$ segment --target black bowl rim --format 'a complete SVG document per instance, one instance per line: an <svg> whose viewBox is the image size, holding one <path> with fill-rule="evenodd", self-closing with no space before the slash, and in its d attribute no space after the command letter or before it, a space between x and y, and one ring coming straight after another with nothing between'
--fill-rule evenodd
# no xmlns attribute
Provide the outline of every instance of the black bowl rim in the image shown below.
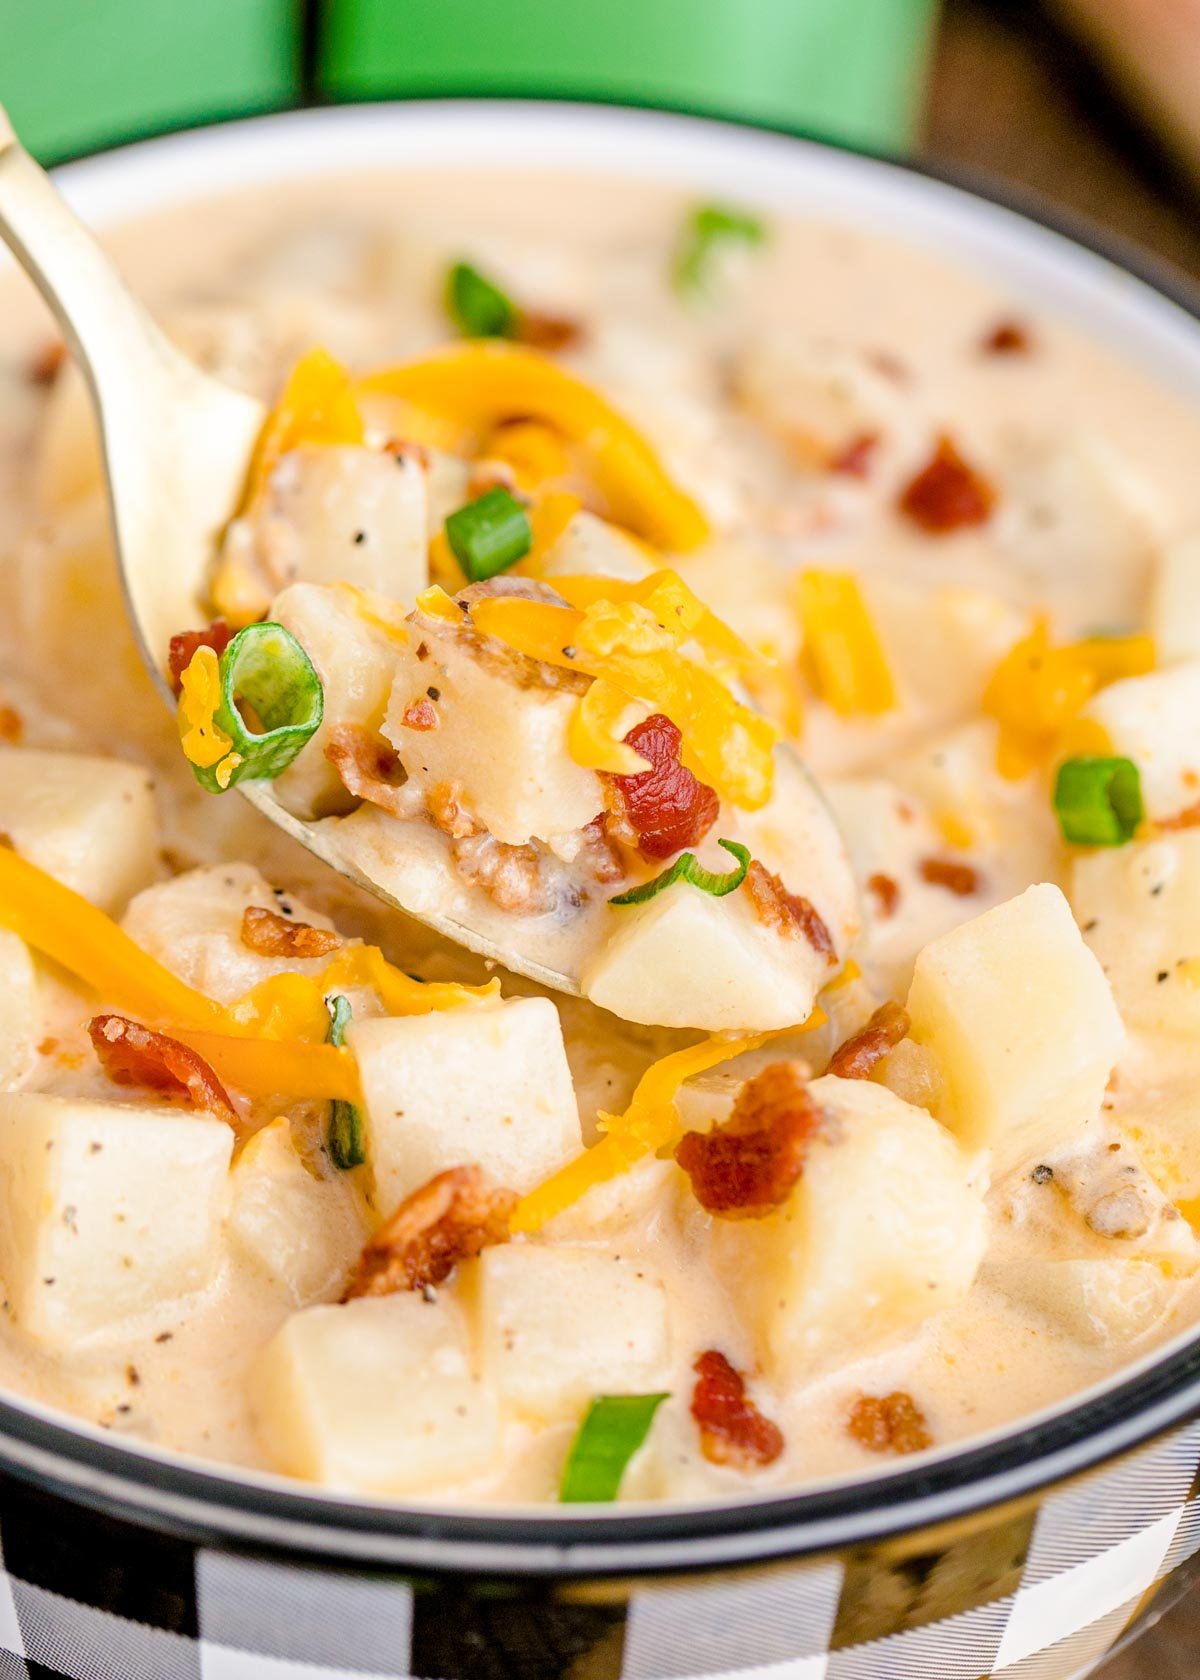
<svg viewBox="0 0 1200 1680"><path fill-rule="evenodd" d="M517 1513L482 1514L373 1503L295 1486L243 1480L233 1471L151 1456L28 1409L0 1394L0 1466L19 1478L67 1499L204 1544L250 1546L412 1571L569 1578L690 1572L813 1555L936 1527L1023 1499L1127 1452L1200 1414L1200 1338L1199 1333L1163 1359L1096 1395L999 1436L864 1482L841 1483L743 1503L546 1517ZM1082 216L980 171L837 144L795 129L637 102L466 95L437 98L348 101L393 109L464 104L506 107L571 105L594 111L661 111L701 127L772 134L814 149L852 154L879 168L932 180L1032 222L1111 262L1200 321L1200 290L1181 270ZM286 111L218 119L193 127L255 126L288 117ZM124 143L80 155L89 158L124 149Z"/></svg>

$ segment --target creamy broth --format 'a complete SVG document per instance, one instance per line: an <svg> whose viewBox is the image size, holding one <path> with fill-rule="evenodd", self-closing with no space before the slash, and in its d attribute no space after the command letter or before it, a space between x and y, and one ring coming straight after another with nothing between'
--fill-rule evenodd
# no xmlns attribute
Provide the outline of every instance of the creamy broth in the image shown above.
<svg viewBox="0 0 1200 1680"><path fill-rule="evenodd" d="M410 359L449 337L439 299L447 262L467 256L534 306L580 318L587 337L567 361L643 429L674 478L704 506L720 540L672 564L711 608L798 678L801 640L793 578L805 566L854 571L905 701L878 719L843 718L808 693L800 749L826 785L859 876L903 879L898 913L871 911L854 955L863 975L826 995L827 1026L752 1054L738 1077L794 1053L821 1072L832 1050L887 996L904 1000L918 950L1038 880L1071 887L1072 857L1057 835L1044 775L1004 780L978 703L988 675L1041 611L1056 644L1145 625L1162 549L1200 521L1200 416L1102 346L938 256L854 228L772 219L768 243L739 257L708 307L685 309L664 279L687 204L674 192L629 181L428 172L309 182L187 206L115 231L106 243L182 344L219 375L272 399L297 356L319 343L356 369ZM1118 1153L1153 1203L1152 1234L1108 1236L1082 1216L1100 1169L1094 1160L1035 1183L1033 1152L987 1190L988 1248L973 1286L918 1327L820 1361L799 1381L764 1372L733 1276L672 1163L651 1161L551 1222L552 1240L589 1244L664 1283L671 1317L671 1394L622 1497L725 1497L880 1465L845 1427L856 1397L901 1391L916 1397L937 1447L1005 1424L1096 1382L1185 1326L1195 1314L1196 1246L1187 1217L1200 1205L1200 1112L1186 1090L1195 1073L1195 1037L1142 1030L1131 1028L1090 1149ZM484 982L486 967L347 888L235 798L212 798L194 785L171 719L141 670L122 613L100 498L64 373L49 387L28 376L50 328L16 276L0 286L0 534L6 611L0 617L0 702L20 714L22 747L119 756L153 771L163 839L161 878L212 865L214 897L239 909L256 891L218 866L248 863L298 903L427 978ZM300 1302L227 1240L213 1281L186 1301L54 1354L11 1325L0 1332L0 1384L142 1441L252 1467L274 1466L248 1400L250 1366ZM895 419L868 477L797 468L787 412L788 357L827 342L846 349ZM620 1113L648 1064L697 1035L626 1023L579 1000L557 997L586 1143L597 1139L597 1111ZM705 1459L687 1406L693 1359L712 1346L726 1351L786 1440L782 1457L753 1475ZM984 525L934 538L896 514L895 499L943 430L998 488L997 510ZM451 1502L552 1500L577 1417L536 1424L506 1415L502 1447L486 1469L433 1490ZM61 971L39 969L40 1053L22 1088L113 1098L82 1030L90 1007ZM1147 1287L1123 1316L1044 1302L1012 1281L1030 1260L1136 1262ZM310 1298L336 1301L357 1227L342 1200L331 1200L329 1244L343 1271ZM930 854L958 858L974 876L964 895L919 875ZM720 1114L731 1087L718 1074L698 1082L697 1124ZM1028 348L988 354L982 339L1010 319L1029 332ZM148 911L130 929L169 964L169 944ZM317 1111L293 1116L293 1135L318 1136ZM504 996L551 996L505 974ZM1096 947L1113 978L1122 953Z"/></svg>

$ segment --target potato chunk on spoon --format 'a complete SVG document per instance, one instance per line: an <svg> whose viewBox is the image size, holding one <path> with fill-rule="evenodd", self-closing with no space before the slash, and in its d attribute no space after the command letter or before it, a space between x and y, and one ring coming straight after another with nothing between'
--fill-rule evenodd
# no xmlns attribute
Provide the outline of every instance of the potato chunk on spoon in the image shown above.
<svg viewBox="0 0 1200 1680"><path fill-rule="evenodd" d="M711 898L685 882L618 911L605 893L591 893L584 909L563 894L552 912L542 904L524 914L471 886L461 851L418 810L390 812L372 804L330 815L307 811L272 780L243 779L237 788L270 820L347 878L459 944L556 990L590 997L629 1019L668 1026L739 1030L775 1028L799 1022L846 955L858 927L857 896L840 836L823 800L794 753L777 745L772 798L740 826L757 862L759 891ZM0 107L0 234L51 307L86 378L98 416L118 564L137 645L167 701L173 700L166 674L171 635L206 622L213 565L221 537L241 502L252 454L268 414L261 403L204 375L172 346L15 136ZM806 942L786 920L795 903L816 909L829 946ZM716 828L698 866L720 867ZM475 853L496 843L506 857L521 846L487 833ZM496 667L495 643L483 635L481 665ZM468 861L478 880L495 862L474 854ZM459 738L470 757L470 711ZM485 745L494 778L497 746ZM518 672L517 690L531 686Z"/></svg>

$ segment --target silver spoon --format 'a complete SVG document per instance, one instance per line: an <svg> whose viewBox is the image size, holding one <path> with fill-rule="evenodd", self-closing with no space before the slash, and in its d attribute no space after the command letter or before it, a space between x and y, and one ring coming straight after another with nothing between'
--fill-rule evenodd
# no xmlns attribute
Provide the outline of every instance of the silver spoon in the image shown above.
<svg viewBox="0 0 1200 1680"><path fill-rule="evenodd" d="M258 400L225 387L195 367L165 338L99 245L63 202L46 174L21 147L0 105L0 235L50 307L87 382L98 418L117 558L128 614L141 655L168 704L176 703L165 673L171 635L207 619L207 586L218 537L239 503L252 449L267 412ZM336 820L308 824L282 808L269 781L247 781L237 788L267 818L343 876L460 945L553 989L580 996L580 977L547 965L535 951L549 937L530 924L524 950L429 904L430 889L391 891L378 874L395 874L357 848L353 859ZM836 828L797 755L781 748L776 762L807 808L808 823L829 824L837 847Z"/></svg>

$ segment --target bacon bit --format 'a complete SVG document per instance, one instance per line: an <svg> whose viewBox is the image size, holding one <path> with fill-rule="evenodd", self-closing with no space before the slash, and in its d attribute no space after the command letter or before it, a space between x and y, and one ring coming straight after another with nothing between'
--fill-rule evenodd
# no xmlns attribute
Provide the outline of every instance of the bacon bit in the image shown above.
<svg viewBox="0 0 1200 1680"><path fill-rule="evenodd" d="M645 858L664 859L698 843L715 823L719 810L719 796L680 763L681 731L664 714L655 714L632 727L623 740L652 765L650 770L629 775L606 776L619 838L628 831L636 848Z"/></svg>
<svg viewBox="0 0 1200 1680"><path fill-rule="evenodd" d="M439 783L430 788L426 797L427 807L431 820L441 831L454 839L465 839L483 835L486 831L468 811L463 802L463 786L457 779L446 783Z"/></svg>
<svg viewBox="0 0 1200 1680"><path fill-rule="evenodd" d="M518 341L544 352L551 353L578 346L585 336L583 325L577 319L545 313L523 310L518 314L516 336Z"/></svg>
<svg viewBox="0 0 1200 1680"><path fill-rule="evenodd" d="M261 956L306 959L328 955L338 948L340 941L336 933L301 922L293 921L269 909L251 906L244 911L240 931L241 942L250 950Z"/></svg>
<svg viewBox="0 0 1200 1680"><path fill-rule="evenodd" d="M921 878L929 884L939 886L960 897L972 896L980 887L980 877L978 871L970 866L951 859L927 858L921 860L918 867Z"/></svg>
<svg viewBox="0 0 1200 1680"><path fill-rule="evenodd" d="M19 742L23 736L24 728L23 720L20 713L13 707L5 704L0 706L0 741L14 744Z"/></svg>
<svg viewBox="0 0 1200 1680"><path fill-rule="evenodd" d="M405 727L416 731L427 732L439 728L440 719L435 706L429 698L421 698L408 706L402 716L402 722Z"/></svg>
<svg viewBox="0 0 1200 1680"><path fill-rule="evenodd" d="M625 877L627 871L618 846L616 835L611 831L616 825L611 823L607 813L602 813L585 826L583 832L584 840L583 859L597 884L610 884Z"/></svg>
<svg viewBox="0 0 1200 1680"><path fill-rule="evenodd" d="M48 340L34 355L29 362L27 371L29 382L36 386L48 386L54 383L67 360L67 347L61 339Z"/></svg>
<svg viewBox="0 0 1200 1680"><path fill-rule="evenodd" d="M851 439L845 446L830 459L829 470L834 473L856 477L862 479L869 477L875 454L882 439L877 432L864 432Z"/></svg>
<svg viewBox="0 0 1200 1680"><path fill-rule="evenodd" d="M347 791L394 815L404 814L400 791L406 778L397 754L380 735L360 725L339 725L331 731L325 746L325 756L333 766Z"/></svg>
<svg viewBox="0 0 1200 1680"><path fill-rule="evenodd" d="M675 1161L688 1176L698 1203L710 1214L731 1219L763 1217L786 1201L802 1172L810 1144L821 1123L821 1116L809 1093L804 1063L790 1061L772 1064L742 1086L729 1118L706 1132L687 1132L675 1150Z"/></svg>
<svg viewBox="0 0 1200 1680"><path fill-rule="evenodd" d="M525 844L516 846L503 843L486 833L479 833L455 840L452 850L455 867L464 880L483 891L500 909L524 915L540 914L553 909L558 899L552 885L544 876L541 857L533 845Z"/></svg>
<svg viewBox="0 0 1200 1680"><path fill-rule="evenodd" d="M513 1190L492 1188L481 1168L471 1164L443 1171L407 1197L367 1243L342 1300L432 1288L443 1282L461 1261L473 1258L486 1247L508 1242L511 1214L519 1198Z"/></svg>
<svg viewBox="0 0 1200 1680"><path fill-rule="evenodd" d="M816 953L825 956L828 964L834 966L837 960L833 939L829 929L817 910L807 898L793 894L786 888L778 875L770 873L759 860L753 860L749 867L745 884L758 917L768 928L788 936L805 938Z"/></svg>
<svg viewBox="0 0 1200 1680"><path fill-rule="evenodd" d="M745 1380L722 1353L711 1349L700 1355L693 1368L697 1375L690 1408L699 1429L702 1454L712 1463L748 1470L775 1462L784 1449L784 1438L778 1426L762 1414L746 1393Z"/></svg>
<svg viewBox="0 0 1200 1680"><path fill-rule="evenodd" d="M995 507L996 495L993 485L965 461L948 435L942 434L938 439L933 456L902 492L898 503L900 511L929 534L940 535L985 523Z"/></svg>
<svg viewBox="0 0 1200 1680"><path fill-rule="evenodd" d="M893 1001L887 1001L876 1010L864 1027L844 1041L833 1054L828 1067L829 1074L848 1079L866 1079L876 1064L907 1036L910 1026L910 1019L905 1009Z"/></svg>
<svg viewBox="0 0 1200 1680"><path fill-rule="evenodd" d="M867 1450L878 1453L905 1454L922 1451L934 1445L924 1415L908 1393L898 1391L883 1397L863 1396L854 1404L847 1423L848 1434Z"/></svg>
<svg viewBox="0 0 1200 1680"><path fill-rule="evenodd" d="M1160 819L1153 825L1159 832L1180 831L1200 826L1200 801L1167 818Z"/></svg>
<svg viewBox="0 0 1200 1680"><path fill-rule="evenodd" d="M980 342L980 350L987 354L996 355L1026 354L1032 349L1032 338L1027 326L1015 319L1002 319L986 332Z"/></svg>
<svg viewBox="0 0 1200 1680"><path fill-rule="evenodd" d="M888 919L895 914L900 896L899 884L891 877L882 873L876 873L867 878L866 887L876 900L877 913L881 919Z"/></svg>
<svg viewBox="0 0 1200 1680"><path fill-rule="evenodd" d="M181 677L198 649L203 646L211 648L219 658L232 640L234 632L224 620L218 618L203 630L185 631L172 636L169 643L168 674L173 692L178 696L181 691Z"/></svg>
<svg viewBox="0 0 1200 1680"><path fill-rule="evenodd" d="M173 1104L207 1112L237 1127L240 1120L234 1105L210 1065L188 1047L167 1035L152 1031L136 1021L114 1014L101 1014L89 1020L88 1033L103 1070L115 1084L145 1086L165 1096Z"/></svg>

